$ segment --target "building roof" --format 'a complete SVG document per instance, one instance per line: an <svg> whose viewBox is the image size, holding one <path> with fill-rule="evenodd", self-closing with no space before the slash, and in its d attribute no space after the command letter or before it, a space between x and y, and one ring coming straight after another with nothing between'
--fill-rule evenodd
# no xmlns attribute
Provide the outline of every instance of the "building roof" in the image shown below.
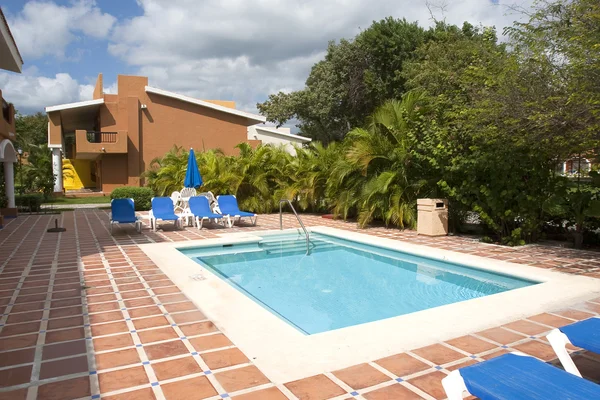
<svg viewBox="0 0 600 400"><path fill-rule="evenodd" d="M17 46L6 19L0 7L0 68L20 73L23 62L24 63Z"/></svg>
<svg viewBox="0 0 600 400"><path fill-rule="evenodd" d="M148 86L146 86L144 90L148 93L152 93L176 99L193 104L234 115L246 118L252 121L261 122L266 122L266 118L263 116L242 111L226 107L205 101L197 99L187 96Z"/></svg>
<svg viewBox="0 0 600 400"><path fill-rule="evenodd" d="M83 108L93 106L99 105L104 103L104 98L99 99L84 101L53 106L45 107L45 110L47 113L57 111L61 111L71 109Z"/></svg>
<svg viewBox="0 0 600 400"><path fill-rule="evenodd" d="M287 138L291 138L296 139L303 142L310 142L312 139L302 136L294 134L283 132L278 130L274 127L254 126L257 130L274 135L275 135Z"/></svg>

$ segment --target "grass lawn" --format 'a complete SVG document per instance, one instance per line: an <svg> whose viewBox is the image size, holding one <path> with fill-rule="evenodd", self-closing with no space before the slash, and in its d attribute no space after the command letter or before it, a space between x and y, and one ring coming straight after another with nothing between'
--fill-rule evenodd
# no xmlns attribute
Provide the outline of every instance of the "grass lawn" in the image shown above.
<svg viewBox="0 0 600 400"><path fill-rule="evenodd" d="M110 204L110 196L103 196L99 197L91 197L73 198L69 198L61 197L53 198L45 202L45 204L67 205L74 204L72 205L79 204Z"/></svg>

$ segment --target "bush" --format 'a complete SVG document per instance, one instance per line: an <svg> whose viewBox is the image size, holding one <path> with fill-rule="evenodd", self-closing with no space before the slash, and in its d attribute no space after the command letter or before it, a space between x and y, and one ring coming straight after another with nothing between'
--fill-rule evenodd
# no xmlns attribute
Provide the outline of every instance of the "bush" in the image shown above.
<svg viewBox="0 0 600 400"><path fill-rule="evenodd" d="M40 193L36 193L32 194L15 195L15 203L18 208L24 211L26 210L30 212L36 212L40 211L42 202L44 201L44 195Z"/></svg>
<svg viewBox="0 0 600 400"><path fill-rule="evenodd" d="M152 189L147 187L122 187L116 189L112 191L111 195L111 199L128 198L134 199L136 211L143 211L151 209L151 200L153 196L154 198L154 193Z"/></svg>

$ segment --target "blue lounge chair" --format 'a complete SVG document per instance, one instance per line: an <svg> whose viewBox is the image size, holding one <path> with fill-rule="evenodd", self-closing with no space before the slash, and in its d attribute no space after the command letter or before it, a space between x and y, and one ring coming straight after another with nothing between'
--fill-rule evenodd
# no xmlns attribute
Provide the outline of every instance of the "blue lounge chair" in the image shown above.
<svg viewBox="0 0 600 400"><path fill-rule="evenodd" d="M155 232L158 220L167 221L173 221L175 226L178 227L178 223L182 218L174 212L174 205L172 199L169 197L154 197L151 201L152 208L150 211L150 218L152 227Z"/></svg>
<svg viewBox="0 0 600 400"><path fill-rule="evenodd" d="M121 199L111 199L111 211L109 215L109 221L110 231L112 235L114 224L126 224L135 223L136 232L141 233L142 223L136 215L135 210L134 200L130 198L125 198Z"/></svg>
<svg viewBox="0 0 600 400"><path fill-rule="evenodd" d="M595 353L600 354L600 317L594 317L577 322L551 331L547 338L554 350L565 370L570 373L581 377L581 375L570 356L565 346L570 343L576 346Z"/></svg>
<svg viewBox="0 0 600 400"><path fill-rule="evenodd" d="M600 386L592 382L573 375L539 360L521 353L509 353L484 362L456 370L441 380L449 400L462 400L463 391L467 391L471 394L483 400L523 400L527 399L534 400L562 399L579 400L600 399Z"/></svg>
<svg viewBox="0 0 600 400"><path fill-rule="evenodd" d="M232 195L222 195L217 197L218 207L222 215L229 215L230 218L238 218L238 221L245 217L248 217L253 225L256 225L257 219L257 214L252 213L239 210L239 208L236 197ZM229 220L229 227L233 227L233 220Z"/></svg>
<svg viewBox="0 0 600 400"><path fill-rule="evenodd" d="M214 219L215 223L225 218L229 226L230 221L229 215L225 215L213 213L210 207L209 201L207 197L203 196L194 196L189 198L189 204L190 212L193 214L196 225L198 229L202 228L203 221L206 220Z"/></svg>

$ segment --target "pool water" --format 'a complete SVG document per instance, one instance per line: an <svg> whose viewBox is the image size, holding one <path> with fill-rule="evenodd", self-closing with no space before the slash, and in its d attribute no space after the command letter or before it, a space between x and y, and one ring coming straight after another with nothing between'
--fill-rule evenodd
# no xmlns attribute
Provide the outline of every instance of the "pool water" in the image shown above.
<svg viewBox="0 0 600 400"><path fill-rule="evenodd" d="M306 256L306 242L304 236L290 235L265 236L259 243L253 243L186 249L182 252L287 322L306 334L313 334L411 313L448 304L503 292L536 284L526 280L358 243L320 234L312 233L310 241L311 253Z"/></svg>

